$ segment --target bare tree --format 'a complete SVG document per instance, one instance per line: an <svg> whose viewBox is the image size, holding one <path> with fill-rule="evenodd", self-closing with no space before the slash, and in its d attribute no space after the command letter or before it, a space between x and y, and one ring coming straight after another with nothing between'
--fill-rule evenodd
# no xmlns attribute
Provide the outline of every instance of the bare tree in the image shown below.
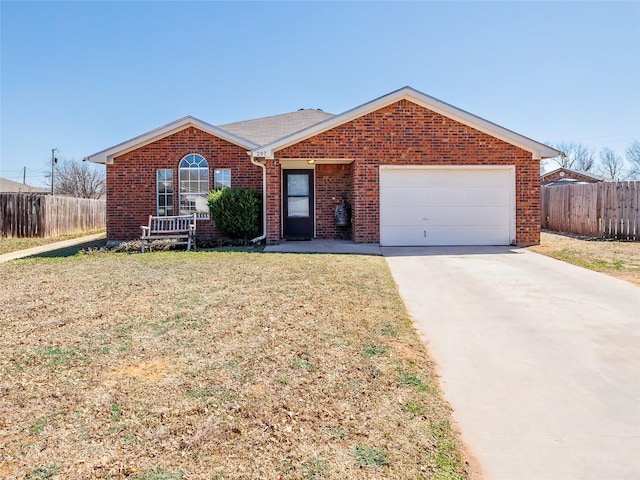
<svg viewBox="0 0 640 480"><path fill-rule="evenodd" d="M101 197L105 192L106 185L104 172L97 170L94 166L84 162L80 162L73 160L66 160L56 164L54 175L54 190L56 194L65 195L81 198L91 198L96 199ZM49 187L51 184L51 179L49 175L48 181Z"/></svg>
<svg viewBox="0 0 640 480"><path fill-rule="evenodd" d="M640 180L640 140L634 140L631 145L627 148L626 153L626 158L630 166L630 177L637 180Z"/></svg>
<svg viewBox="0 0 640 480"><path fill-rule="evenodd" d="M564 157L560 156L550 159L562 167L588 172L593 170L595 166L595 158L593 150L577 142L563 142L555 145L555 148L565 153Z"/></svg>
<svg viewBox="0 0 640 480"><path fill-rule="evenodd" d="M624 176L624 159L609 147L605 147L600 151L599 156L600 161L599 164L599 172L606 178L614 180L621 180Z"/></svg>

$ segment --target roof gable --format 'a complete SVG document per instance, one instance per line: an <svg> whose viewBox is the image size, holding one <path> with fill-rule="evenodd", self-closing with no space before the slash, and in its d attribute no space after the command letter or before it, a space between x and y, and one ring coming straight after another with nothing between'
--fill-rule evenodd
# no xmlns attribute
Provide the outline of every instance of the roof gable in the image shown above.
<svg viewBox="0 0 640 480"><path fill-rule="evenodd" d="M114 158L139 148L176 133L190 127L194 127L212 135L244 148L250 149L254 149L260 145L221 128L209 124L191 116L187 116L180 119L155 129L109 148L84 158L85 161L90 161L96 163L109 164L113 163Z"/></svg>
<svg viewBox="0 0 640 480"><path fill-rule="evenodd" d="M578 170L571 169L566 167L560 167L548 172L541 174L541 176L543 179L546 177L559 172L571 173L586 177L591 178L598 181L604 181L605 177L593 174L589 172Z"/></svg>
<svg viewBox="0 0 640 480"><path fill-rule="evenodd" d="M530 152L533 159L549 158L562 155L562 152L474 115L409 87L405 87L378 98L302 130L283 137L254 149L250 154L254 157L274 158L274 153L287 147L341 125L349 122L355 119L404 99L463 124Z"/></svg>

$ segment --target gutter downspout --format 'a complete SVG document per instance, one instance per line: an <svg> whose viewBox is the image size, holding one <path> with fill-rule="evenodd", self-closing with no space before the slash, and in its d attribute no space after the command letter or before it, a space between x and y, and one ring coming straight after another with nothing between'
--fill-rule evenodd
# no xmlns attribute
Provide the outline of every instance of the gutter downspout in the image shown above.
<svg viewBox="0 0 640 480"><path fill-rule="evenodd" d="M252 243L256 243L266 238L267 234L267 211L266 213L267 205L266 178L266 163L261 163L257 162L250 152L249 153L251 156L250 160L252 164L261 167L263 171L263 234L251 240Z"/></svg>

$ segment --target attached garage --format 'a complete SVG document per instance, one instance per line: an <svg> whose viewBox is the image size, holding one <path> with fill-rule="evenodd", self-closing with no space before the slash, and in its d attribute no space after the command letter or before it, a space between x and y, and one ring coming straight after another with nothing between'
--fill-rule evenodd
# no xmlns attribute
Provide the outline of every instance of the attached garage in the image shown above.
<svg viewBox="0 0 640 480"><path fill-rule="evenodd" d="M515 166L391 166L383 165L380 169L380 243L384 246L504 245L515 243Z"/></svg>
<svg viewBox="0 0 640 480"><path fill-rule="evenodd" d="M107 226L109 242L138 238L141 224L167 200L159 195L157 171L173 172L173 179L178 179L181 159L196 152L205 159L209 172L209 188L213 188L218 172L223 172L233 187L260 189L263 203L262 234L253 240L274 244L288 238L350 239L354 242L405 246L456 245L530 245L540 242L540 159L555 157L563 153L407 86L336 115L311 109L216 126L188 116L86 158L107 165ZM220 238L211 219L198 219L198 238ZM335 217L336 208L344 204L350 208L350 222L338 224ZM173 195L173 212L181 212L180 195Z"/></svg>

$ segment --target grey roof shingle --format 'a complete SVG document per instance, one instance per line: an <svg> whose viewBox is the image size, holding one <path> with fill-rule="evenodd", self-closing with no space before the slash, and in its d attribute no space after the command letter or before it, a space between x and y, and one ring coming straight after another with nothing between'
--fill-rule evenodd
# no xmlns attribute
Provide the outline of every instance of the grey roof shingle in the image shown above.
<svg viewBox="0 0 640 480"><path fill-rule="evenodd" d="M334 115L321 110L311 109L301 109L295 112L272 116L220 125L218 127L257 144L262 145L316 124Z"/></svg>

